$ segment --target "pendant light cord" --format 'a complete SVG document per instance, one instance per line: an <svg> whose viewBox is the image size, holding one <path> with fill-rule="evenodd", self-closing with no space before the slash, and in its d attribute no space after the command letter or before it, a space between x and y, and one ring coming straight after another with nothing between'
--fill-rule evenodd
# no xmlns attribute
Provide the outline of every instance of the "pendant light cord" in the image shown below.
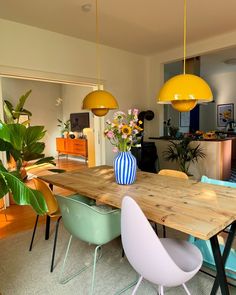
<svg viewBox="0 0 236 295"><path fill-rule="evenodd" d="M183 57L184 55L183 68L183 73L186 74L186 35L187 19L187 0L184 0L184 52Z"/></svg>
<svg viewBox="0 0 236 295"><path fill-rule="evenodd" d="M98 4L98 0L96 0L96 52L97 74L97 82L98 90L100 90L100 74L101 76L100 69L100 32L99 21Z"/></svg>

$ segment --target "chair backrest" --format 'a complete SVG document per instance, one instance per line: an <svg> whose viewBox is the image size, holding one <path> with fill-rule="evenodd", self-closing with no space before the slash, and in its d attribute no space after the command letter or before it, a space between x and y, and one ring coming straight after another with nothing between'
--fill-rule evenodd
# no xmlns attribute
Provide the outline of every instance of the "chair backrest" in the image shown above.
<svg viewBox="0 0 236 295"><path fill-rule="evenodd" d="M201 178L201 182L206 183L218 185L229 187L236 188L236 183L232 182L219 180L210 178L206 177L208 176L203 175Z"/></svg>
<svg viewBox="0 0 236 295"><path fill-rule="evenodd" d="M163 169L159 171L158 174L160 175L169 176L176 177L184 179L188 179L188 178L187 174L181 171L168 169Z"/></svg>
<svg viewBox="0 0 236 295"><path fill-rule="evenodd" d="M50 215L58 211L59 209L58 203L54 195L50 189L47 185L46 183L41 180L37 178L33 178L33 181L36 189L40 191L43 195L45 199L48 209L48 215Z"/></svg>
<svg viewBox="0 0 236 295"><path fill-rule="evenodd" d="M121 214L121 234L123 247L128 260L135 270L146 279L156 284L167 286L175 286L181 284L186 273L177 266L164 247L145 216L135 201L127 196L123 198Z"/></svg>
<svg viewBox="0 0 236 295"><path fill-rule="evenodd" d="M63 221L65 228L74 236L86 242L98 245L104 244L119 236L120 234L120 209L111 210L110 212L101 212L97 210L95 206L90 206L91 199L80 195L76 195L71 197L56 196L60 207Z"/></svg>

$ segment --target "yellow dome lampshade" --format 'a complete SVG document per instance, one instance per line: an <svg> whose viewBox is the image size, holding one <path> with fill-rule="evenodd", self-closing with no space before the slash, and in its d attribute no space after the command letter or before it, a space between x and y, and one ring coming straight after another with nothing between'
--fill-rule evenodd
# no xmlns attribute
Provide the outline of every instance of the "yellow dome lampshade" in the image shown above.
<svg viewBox="0 0 236 295"><path fill-rule="evenodd" d="M196 106L197 102L209 102L213 100L213 96L210 88L206 82L201 78L195 75L189 74L180 74L170 79L165 83L161 89L157 98L157 102L165 104L170 103L172 104L172 107L181 112L186 112L192 110Z"/></svg>
<svg viewBox="0 0 236 295"><path fill-rule="evenodd" d="M103 90L97 90L90 92L84 99L82 108L85 109L90 109L95 115L100 117L106 115L110 109L116 109L118 108L118 104L114 96L108 92Z"/></svg>

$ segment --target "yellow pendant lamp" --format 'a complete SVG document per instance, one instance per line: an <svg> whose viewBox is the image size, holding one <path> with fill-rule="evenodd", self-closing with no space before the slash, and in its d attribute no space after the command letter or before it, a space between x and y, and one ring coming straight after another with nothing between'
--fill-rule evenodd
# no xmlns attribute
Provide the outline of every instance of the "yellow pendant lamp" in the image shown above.
<svg viewBox="0 0 236 295"><path fill-rule="evenodd" d="M184 0L184 53L183 74L178 75L173 77L166 82L161 89L157 98L157 102L163 104L171 104L173 108L181 112L186 112L192 110L196 106L197 102L209 102L213 100L213 96L211 90L209 86L203 79L198 76L190 74L185 74L186 60L186 18L187 20L186 11L186 0Z"/></svg>
<svg viewBox="0 0 236 295"><path fill-rule="evenodd" d="M96 36L97 58L97 82L98 90L93 91L88 94L84 99L82 108L85 109L90 109L95 115L100 117L106 115L110 109L116 109L118 108L118 104L114 96L110 93L106 91L100 89L100 55L99 57L100 49L99 31L98 10L98 0L96 0Z"/></svg>

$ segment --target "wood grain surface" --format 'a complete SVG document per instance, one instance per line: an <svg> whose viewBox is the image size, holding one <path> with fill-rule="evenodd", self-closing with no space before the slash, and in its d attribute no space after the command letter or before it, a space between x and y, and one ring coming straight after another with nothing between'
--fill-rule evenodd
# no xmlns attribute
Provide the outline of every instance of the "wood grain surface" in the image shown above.
<svg viewBox="0 0 236 295"><path fill-rule="evenodd" d="M118 185L115 181L113 168L109 166L100 166L92 168L86 168L65 173L44 176L40 176L41 179L52 184L92 198L104 203L120 208L123 197L127 195L135 199L142 209L149 220L183 232L194 236L206 240L215 235L236 220L236 189L208 184L203 183L192 180L187 180L174 177L158 175L151 173L138 171L136 182L131 185Z"/></svg>

